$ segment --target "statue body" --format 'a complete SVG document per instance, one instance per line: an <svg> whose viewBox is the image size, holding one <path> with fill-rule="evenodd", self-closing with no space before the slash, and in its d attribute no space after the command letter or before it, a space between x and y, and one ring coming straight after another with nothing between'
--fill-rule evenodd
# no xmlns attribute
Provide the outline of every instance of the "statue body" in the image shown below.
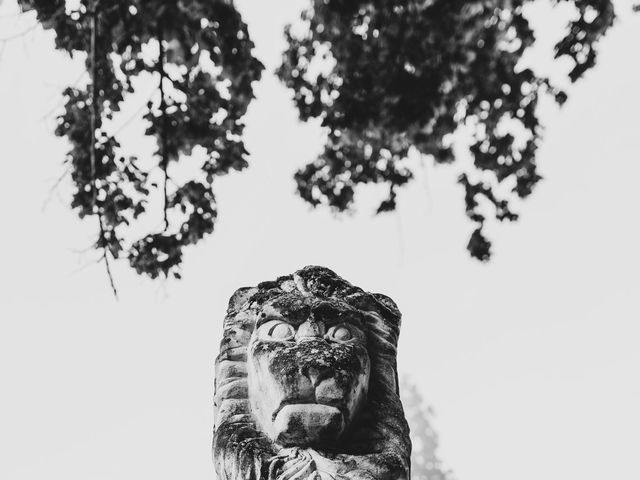
<svg viewBox="0 0 640 480"><path fill-rule="evenodd" d="M215 469L220 480L335 480L344 479L407 480L409 476L410 441L408 428L398 393L396 351L401 316L396 306L387 296L367 293L353 286L325 267L307 267L289 276L237 291L231 299L225 321L220 353L216 361L214 452Z"/></svg>

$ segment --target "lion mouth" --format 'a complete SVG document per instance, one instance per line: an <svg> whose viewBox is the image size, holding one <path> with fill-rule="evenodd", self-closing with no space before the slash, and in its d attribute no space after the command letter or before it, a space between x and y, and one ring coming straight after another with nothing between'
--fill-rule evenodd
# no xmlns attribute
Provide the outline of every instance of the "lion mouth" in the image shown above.
<svg viewBox="0 0 640 480"><path fill-rule="evenodd" d="M283 400L272 414L272 421L274 421L283 408L289 405L295 405L314 404L318 403L314 400L303 400L298 399L294 400Z"/></svg>
<svg viewBox="0 0 640 480"><path fill-rule="evenodd" d="M278 416L285 407L292 406L294 407L308 405L306 408L313 409L313 406L324 407L329 407L339 411L342 416L342 418L346 420L348 417L348 413L347 409L339 404L342 402L319 402L315 400L293 399L287 399L282 401L272 414L272 421L275 421Z"/></svg>

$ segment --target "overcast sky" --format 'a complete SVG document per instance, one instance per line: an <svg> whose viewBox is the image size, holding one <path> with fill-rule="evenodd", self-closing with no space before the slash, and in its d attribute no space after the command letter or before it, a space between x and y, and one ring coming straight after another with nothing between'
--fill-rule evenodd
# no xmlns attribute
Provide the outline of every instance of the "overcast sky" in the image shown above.
<svg viewBox="0 0 640 480"><path fill-rule="evenodd" d="M124 265L114 267L121 300L112 297L103 267L89 248L96 234L94 222L81 222L68 207L71 185L64 180L47 203L51 188L62 172L66 143L52 134L62 88L80 78L82 65L52 51L52 34L37 29L0 47L0 156L4 167L0 180L1 251L4 258L0 272L0 478L14 480L58 479L168 480L213 478L210 454L214 362L227 300L236 288L275 278L308 264L326 265L362 288L387 294L396 300L404 315L400 346L400 370L414 380L435 411L443 459L460 480L639 480L640 377L640 238L638 186L640 175L640 55L640 15L628 15L629 2L617 2L621 17L602 44L598 66L570 90L570 101L560 110L549 105L542 112L546 133L538 158L545 179L521 208L521 221L489 228L496 254L488 265L470 260L464 247L472 227L464 216L463 191L455 182L458 167L435 167L428 160L414 182L400 194L398 213L374 216L377 189L362 190L360 211L339 218L324 210L313 211L294 195L293 171L316 158L324 140L317 124L299 124L288 93L273 77L283 46L282 25L297 18L303 0L237 1L257 45L256 54L268 67L247 118L246 142L251 154L249 170L215 181L220 213L215 235L186 253L182 281L152 282L138 277ZM559 77L567 67L547 60L560 23L552 21L548 9L531 11L540 30L541 48L530 57L542 70ZM15 0L6 0L0 7L0 39L30 28L33 16L14 17ZM148 154L150 141L141 139L144 125L133 121L122 131L123 143ZM122 114L133 113L146 98L134 98Z"/></svg>

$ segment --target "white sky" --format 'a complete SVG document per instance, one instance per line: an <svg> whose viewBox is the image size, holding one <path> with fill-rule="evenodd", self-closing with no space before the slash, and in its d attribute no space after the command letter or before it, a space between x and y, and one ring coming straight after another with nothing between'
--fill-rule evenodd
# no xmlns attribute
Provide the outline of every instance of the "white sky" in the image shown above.
<svg viewBox="0 0 640 480"><path fill-rule="evenodd" d="M250 170L217 180L220 215L214 236L186 253L182 281L153 282L137 277L124 265L115 267L121 301L112 299L102 265L94 263L97 254L88 250L96 232L92 222L81 222L67 207L71 186L65 181L43 211L51 186L61 174L66 142L53 136L53 114L63 86L74 82L83 68L52 51L52 35L36 28L23 38L6 44L0 62L0 154L4 167L0 182L1 251L5 258L0 275L0 479L206 479L214 475L210 455L214 363L227 299L236 288L275 278L307 264L324 264L365 289L386 293L395 299L405 315L400 348L400 370L412 376L436 412L436 427L441 437L441 456L460 480L602 480L637 480L640 421L640 306L640 232L638 212L640 77L640 15L630 16L628 2L618 2L621 18L602 45L598 67L573 88L565 108L545 107L546 138L538 157L545 180L521 209L521 222L491 228L496 257L486 266L468 259L465 246L471 227L464 216L462 189L455 184L456 168L428 166L400 196L398 213L374 217L373 191L363 192L363 206L357 214L337 218L325 211L313 211L294 195L293 171L315 158L323 142L318 125L300 125L286 91L271 74L283 47L282 26L296 18L305 1L237 1L258 47L256 53L268 67L249 114L246 142L252 154ZM534 11L543 46L537 58L553 76L564 68L547 61L544 47L552 45L557 26L543 9ZM32 19L5 18L16 10L14 0L6 0L0 9L0 39L30 26ZM123 131L124 141L143 151L150 144L140 140L143 126L134 122Z"/></svg>

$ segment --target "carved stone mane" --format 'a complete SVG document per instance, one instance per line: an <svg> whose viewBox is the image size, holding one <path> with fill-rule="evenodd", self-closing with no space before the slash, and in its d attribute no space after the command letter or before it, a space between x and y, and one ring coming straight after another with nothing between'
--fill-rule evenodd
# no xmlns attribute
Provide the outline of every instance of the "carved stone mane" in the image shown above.
<svg viewBox="0 0 640 480"><path fill-rule="evenodd" d="M310 266L272 282L261 283L255 288L240 288L230 300L219 354L216 361L215 398L215 420L213 450L215 467L219 480L331 480L346 479L404 480L409 478L411 448L408 429L398 392L396 352L401 316L394 302L384 295L368 293L350 284L326 268Z"/></svg>

